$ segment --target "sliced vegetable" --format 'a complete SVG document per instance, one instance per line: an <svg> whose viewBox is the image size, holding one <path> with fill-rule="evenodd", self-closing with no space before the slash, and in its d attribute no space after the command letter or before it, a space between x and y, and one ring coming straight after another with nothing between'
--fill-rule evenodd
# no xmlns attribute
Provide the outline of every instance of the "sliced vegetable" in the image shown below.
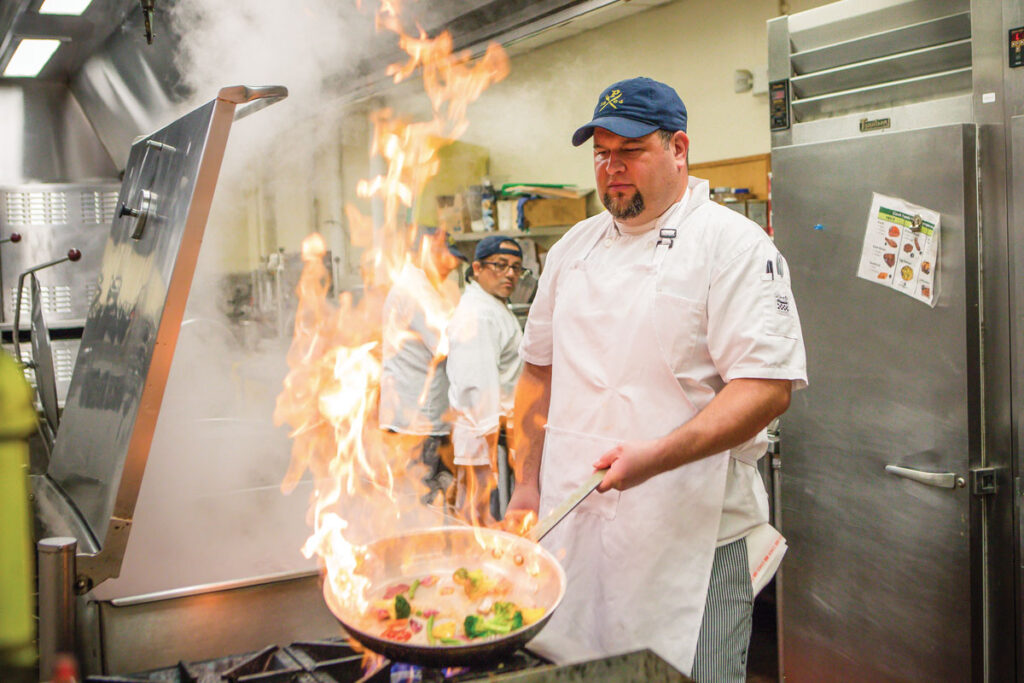
<svg viewBox="0 0 1024 683"><path fill-rule="evenodd" d="M536 608L523 608L521 611L524 625L529 625L535 623L544 616L546 609L542 607L538 607Z"/></svg>
<svg viewBox="0 0 1024 683"><path fill-rule="evenodd" d="M416 591L421 584L421 582L419 579L415 579L411 585L408 591L408 600L413 600L415 596Z"/></svg>
<svg viewBox="0 0 1024 683"><path fill-rule="evenodd" d="M468 615L464 621L464 629L467 636L471 638L476 638L491 635L504 635L523 626L523 616L513 603L495 603L493 615L486 619L476 615Z"/></svg>
<svg viewBox="0 0 1024 683"><path fill-rule="evenodd" d="M430 615L427 620L426 625L426 634L429 645L436 645L436 640L433 631L435 615Z"/></svg>
<svg viewBox="0 0 1024 683"><path fill-rule="evenodd" d="M397 623L392 623L382 634L383 638L400 642L405 642L411 639L412 635L411 630L403 626L398 626Z"/></svg>
<svg viewBox="0 0 1024 683"><path fill-rule="evenodd" d="M379 600L373 601L372 606L376 614L379 619L392 619L396 618L394 600L389 599L387 600Z"/></svg>
<svg viewBox="0 0 1024 683"><path fill-rule="evenodd" d="M433 634L437 639L450 638L454 638L456 630L456 623L450 620L440 624L436 624L433 628Z"/></svg>
<svg viewBox="0 0 1024 683"><path fill-rule="evenodd" d="M461 566L454 572L452 577L455 582L463 587L468 597L473 600L477 600L493 589L498 584L480 569L470 571Z"/></svg>
<svg viewBox="0 0 1024 683"><path fill-rule="evenodd" d="M410 586L404 583L399 583L388 588L382 597L386 600L390 599L401 593L404 593L409 590Z"/></svg>
<svg viewBox="0 0 1024 683"><path fill-rule="evenodd" d="M409 617L411 613L411 607L409 603L403 595L399 594L395 596L394 607L395 614L398 619L405 619Z"/></svg>

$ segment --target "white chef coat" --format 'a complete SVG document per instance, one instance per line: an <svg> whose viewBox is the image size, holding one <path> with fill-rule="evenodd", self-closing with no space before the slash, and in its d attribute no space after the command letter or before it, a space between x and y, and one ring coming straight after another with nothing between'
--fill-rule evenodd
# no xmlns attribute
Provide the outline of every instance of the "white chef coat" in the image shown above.
<svg viewBox="0 0 1024 683"><path fill-rule="evenodd" d="M790 286L789 270L775 246L760 226L731 210L712 203L706 210L690 215L680 230L673 248L685 250L686 258L668 258L658 280L663 309L660 316L693 316L696 327L692 348L678 350L674 374L697 411L703 409L728 381L737 378L789 379L796 390L807 385L806 361L799 321ZM605 212L579 223L550 249L536 296L532 304L520 352L525 361L538 365L550 365L552 356L551 315L562 269L574 258L584 242L592 239L595 228L604 234L587 259L609 269L649 261L663 226L679 227L674 217L683 215L689 201L709 203L708 182L691 176L685 196L647 227L625 228L616 225ZM732 450L726 478L725 498L718 533L718 546L737 540L768 520L768 498L755 463L766 451L768 442L765 430L754 438ZM628 361L630 349L622 349L623 363ZM783 264L781 276L777 273L779 261Z"/></svg>
<svg viewBox="0 0 1024 683"><path fill-rule="evenodd" d="M382 367L379 411L381 428L407 434L426 435L447 435L452 427L443 419L448 409L448 380L443 361L436 362L436 357L444 355L447 347L445 328L453 310L457 295L435 288L423 270L411 264L406 264L386 297L382 310Z"/></svg>
<svg viewBox="0 0 1024 683"><path fill-rule="evenodd" d="M518 350L522 335L518 321L505 303L482 289L477 282L471 281L467 285L448 327L449 351L446 367L449 380L449 403L456 413L452 434L455 464L481 466L491 464L485 436L498 430L500 417L512 415L515 387L522 368Z"/></svg>

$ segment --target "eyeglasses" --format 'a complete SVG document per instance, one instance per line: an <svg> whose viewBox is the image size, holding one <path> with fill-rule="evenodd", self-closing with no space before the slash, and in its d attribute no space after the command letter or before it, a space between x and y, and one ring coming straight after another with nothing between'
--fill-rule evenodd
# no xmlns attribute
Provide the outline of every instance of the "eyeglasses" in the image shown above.
<svg viewBox="0 0 1024 683"><path fill-rule="evenodd" d="M496 274L500 275L509 270L518 277L522 277L530 274L530 269L524 268L519 264L511 264L505 261L482 261L481 263L492 268Z"/></svg>

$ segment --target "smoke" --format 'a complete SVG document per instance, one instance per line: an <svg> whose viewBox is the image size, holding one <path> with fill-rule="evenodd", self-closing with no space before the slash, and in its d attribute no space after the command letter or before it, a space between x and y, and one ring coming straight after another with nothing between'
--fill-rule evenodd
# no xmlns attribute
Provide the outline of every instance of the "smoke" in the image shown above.
<svg viewBox="0 0 1024 683"><path fill-rule="evenodd" d="M98 587L97 598L106 599L287 572L313 570L317 566L298 552L310 531L305 517L313 482L305 480L291 496L281 496L280 485L290 459L290 442L285 428L274 428L271 415L287 369L284 359L290 335L275 338L276 325L256 322L259 334L234 323L230 316L228 276L244 286L246 273L261 268L261 258L279 247L275 227L302 234L342 221L339 169L320 158L337 152L344 112L326 109L323 82L347 70L374 41L372 8L359 10L354 1L326 0L219 2L179 0L167 9L173 33L181 37L174 60L193 99L182 106L182 114L212 99L221 88L230 85L284 85L290 92L286 99L233 124L156 427L121 576ZM281 289L287 296L294 283L284 282Z"/></svg>
<svg viewBox="0 0 1024 683"><path fill-rule="evenodd" d="M289 88L290 109L307 118L323 103L322 90L325 77L344 71L364 53L374 39L372 15L360 10L355 3L335 0L298 0L291 2L264 0L235 3L200 0L178 0L171 11L172 29L181 37L175 61L186 82L201 97L228 84L282 84Z"/></svg>
<svg viewBox="0 0 1024 683"><path fill-rule="evenodd" d="M296 252L298 238L313 232L324 233L334 254L347 247L342 233L331 240L329 226L343 224L343 186L367 175L343 172L339 156L346 141L344 126L357 117L325 86L360 70L354 66L388 41L397 46L394 33L375 34L372 6L359 9L354 0L263 0L240 3L180 0L169 9L172 31L181 37L175 60L184 88L196 94L186 110L208 101L227 85L284 85L290 97L241 120L232 127L153 442L121 578L103 585L97 596L108 598L315 568L298 552L309 533L305 511L313 487L307 475L290 497L281 496L279 486L288 468L290 445L285 428L273 428L272 412L287 369L284 361L291 325L285 324L286 337L273 337L265 325L259 342L242 344L244 335L225 313L230 292L223 287L227 277L260 270L265 256L281 246ZM349 510L367 531L384 521L375 509ZM434 513L415 507L416 524L436 523ZM286 295L296 284L285 275L281 289ZM369 155L368 145L360 148L350 145L356 157ZM397 495L415 501L417 492L401 490Z"/></svg>

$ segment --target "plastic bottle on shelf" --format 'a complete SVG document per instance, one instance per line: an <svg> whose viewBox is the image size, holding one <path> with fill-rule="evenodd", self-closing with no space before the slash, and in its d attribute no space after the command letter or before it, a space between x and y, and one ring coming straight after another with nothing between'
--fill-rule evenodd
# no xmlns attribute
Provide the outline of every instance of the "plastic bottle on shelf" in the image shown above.
<svg viewBox="0 0 1024 683"><path fill-rule="evenodd" d="M482 217L483 227L484 231L496 231L496 192L494 187L490 180L485 178L482 183L481 201Z"/></svg>

